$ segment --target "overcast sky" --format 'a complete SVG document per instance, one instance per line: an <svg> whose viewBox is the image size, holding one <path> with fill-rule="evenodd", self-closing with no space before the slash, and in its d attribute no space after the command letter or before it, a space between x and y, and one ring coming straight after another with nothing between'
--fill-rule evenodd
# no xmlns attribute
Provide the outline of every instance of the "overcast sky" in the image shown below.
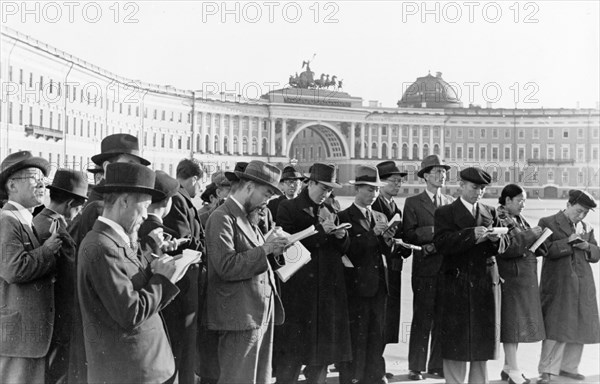
<svg viewBox="0 0 600 384"><path fill-rule="evenodd" d="M27 2L29 13L25 13L21 1L2 1L2 24L38 39L106 69L129 78L187 89L217 89L228 92L245 92L247 97L256 97L257 83L265 93L274 82L285 86L290 75L301 71L302 61L313 58L311 68L317 77L324 73L342 79L344 91L367 100L379 100L384 107L395 107L404 90L418 77L441 72L444 79L457 88L466 107L471 102L485 106L488 101L495 101L494 107L520 108L559 107L595 107L600 97L599 1L551 1L521 2L507 1L407 2L395 1L277 2L226 2L227 14L222 2L181 1L93 2Z"/></svg>

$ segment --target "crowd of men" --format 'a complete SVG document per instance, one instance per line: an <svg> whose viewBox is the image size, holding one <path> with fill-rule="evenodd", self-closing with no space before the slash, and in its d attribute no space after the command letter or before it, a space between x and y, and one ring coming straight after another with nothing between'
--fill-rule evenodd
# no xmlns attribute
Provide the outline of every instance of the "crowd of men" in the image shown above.
<svg viewBox="0 0 600 384"><path fill-rule="evenodd" d="M600 342L600 323L591 265L600 259L593 228L582 220L597 203L585 191L571 190L566 208L531 228L521 214L527 193L514 183L503 188L498 209L481 203L492 176L478 167L460 170L461 195L455 198L442 193L449 168L437 154L425 158L417 175L425 181L426 191L407 198L402 210L396 202L405 173L392 161L356 166L353 203L342 211L332 192L342 187L335 164L313 163L307 175L290 165L282 169L262 161L238 162L232 171L213 173L210 184L202 191L203 168L196 160L184 159L178 164L175 176L151 170L149 161L140 156L137 137L119 133L102 139L101 153L92 157L95 183L89 190L86 173L59 168L47 186L50 163L23 150L9 155L0 164L0 328L0 383L213 383L232 384L297 383L302 373L308 383L325 383L330 364L335 364L341 384L378 384L390 381L383 356L385 345L399 342L402 265L412 255L413 316L409 344L409 380L423 380L426 374L454 383L467 382L488 383L487 360L496 359L502 341L506 357L501 379L518 384L530 383L516 364L517 343L543 340L538 383L549 384L554 374L584 380L578 369L584 344ZM290 236L310 228L315 229L300 242L311 259L285 278L279 273L296 261ZM537 250L532 245L547 227L553 232ZM540 288L537 282L537 256L544 257ZM200 210L193 203L197 196L206 203ZM199 251L200 260L181 262ZM50 202L42 205L48 188Z"/></svg>

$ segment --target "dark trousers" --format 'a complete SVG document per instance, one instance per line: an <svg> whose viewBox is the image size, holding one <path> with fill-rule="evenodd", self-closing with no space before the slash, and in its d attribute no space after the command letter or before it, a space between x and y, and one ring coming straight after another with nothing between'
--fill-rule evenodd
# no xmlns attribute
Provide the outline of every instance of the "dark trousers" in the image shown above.
<svg viewBox="0 0 600 384"><path fill-rule="evenodd" d="M277 365L276 378L276 384L297 384L299 375L301 370L302 364L299 360L295 361L290 361L290 359L284 359L288 361L284 361L281 358ZM304 374L306 378L306 384L324 384L326 381L327 371L328 365L308 365L304 370Z"/></svg>
<svg viewBox="0 0 600 384"><path fill-rule="evenodd" d="M385 288L382 284L374 297L348 297L348 303L353 361L340 363L340 384L350 384L353 380L357 380L361 383L372 383L379 382L385 376L385 362L383 354L385 348L384 337L384 314L386 302Z"/></svg>
<svg viewBox="0 0 600 384"><path fill-rule="evenodd" d="M437 277L428 277L412 276L412 287L414 295L413 304L413 317L411 327L409 346L409 370L420 371L425 371L430 340L431 335L431 352L427 369L443 369L443 364L441 354L440 326L439 321L440 312L436 303L436 297L439 297L440 285Z"/></svg>
<svg viewBox="0 0 600 384"><path fill-rule="evenodd" d="M199 303L198 301L199 293L199 270L198 266L192 265L188 270L182 279L176 284L181 291L170 304L161 311L171 344L172 350L175 360L176 370L179 384L195 384L195 378L196 349L197 331L197 319Z"/></svg>

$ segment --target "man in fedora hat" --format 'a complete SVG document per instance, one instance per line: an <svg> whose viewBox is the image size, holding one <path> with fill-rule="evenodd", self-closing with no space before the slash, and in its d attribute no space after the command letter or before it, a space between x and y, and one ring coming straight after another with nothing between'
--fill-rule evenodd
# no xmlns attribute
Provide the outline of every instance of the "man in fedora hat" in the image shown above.
<svg viewBox="0 0 600 384"><path fill-rule="evenodd" d="M443 255L442 268L443 278L441 340L442 345L443 373L447 383L463 383L465 379L467 362L470 362L468 384L488 384L486 361L497 358L500 336L500 278L495 256L504 251L505 242L488 230L499 225L495 209L480 202L486 188L492 182L492 177L480 168L472 167L460 171L461 197L452 203L437 208L434 215L434 235L433 242L436 250Z"/></svg>
<svg viewBox="0 0 600 384"><path fill-rule="evenodd" d="M401 310L400 302L401 300L401 280L403 264L403 259L410 256L412 250L402 247L397 247L394 251L387 255L387 259L389 283L389 296L386 304L385 333L385 343L399 343L400 314ZM403 178L408 174L400 170L394 161L385 161L377 164L377 167L381 180L387 184L380 189L380 194L372 206L373 210L380 212L386 215L388 222L397 214L402 221L402 212L394 199L399 195ZM395 238L399 239L403 237L401 220L396 227ZM387 374L388 378L394 375Z"/></svg>
<svg viewBox="0 0 600 384"><path fill-rule="evenodd" d="M46 371L46 383L64 383L67 379L71 333L73 320L75 290L75 262L77 246L67 230L67 225L80 211L87 197L87 175L83 172L75 171L68 169L60 169L55 172L52 184L47 186L50 191L50 205L45 208L34 218L33 223L39 237L42 241L52 236L55 232L59 234L62 244L58 254L54 288L55 305L54 320L54 329L50 346Z"/></svg>
<svg viewBox="0 0 600 384"><path fill-rule="evenodd" d="M44 242L40 240L33 225L32 209L41 204L44 196L44 186L43 177L47 175L50 165L45 159L34 157L27 151L20 151L10 155L0 163L0 198L6 198L7 202L0 212L0 309L0 329L2 333L2 339L0 343L0 383L45 383L45 368L46 358L52 339L54 320L54 290L53 283L57 262L57 253L62 243L57 232Z"/></svg>
<svg viewBox="0 0 600 384"><path fill-rule="evenodd" d="M542 268L540 286L540 293L546 334L546 338L543 342L539 366L540 377L537 383L544 384L551 382L551 375L558 375L576 380L586 380L579 370L584 344L595 344L600 342L600 325L596 293L596 285L590 263L597 263L600 259L600 249L597 244L592 226L583 221L587 214L597 206L592 196L583 190L570 190L566 208L554 215L540 219L538 226L551 229L553 234L545 241L548 248Z"/></svg>
<svg viewBox="0 0 600 384"><path fill-rule="evenodd" d="M273 199L269 202L268 207L273 217L277 217L277 209L281 201L288 199L292 199L297 197L300 192L302 182L305 178L303 174L297 170L294 166L289 165L289 166L284 167L282 174L280 186L283 192L283 194L277 198Z"/></svg>
<svg viewBox="0 0 600 384"><path fill-rule="evenodd" d="M436 154L425 157L417 174L426 181L426 190L419 194L407 198L404 205L403 233L407 242L420 246L423 250L414 250L412 265L413 310L409 346L409 380L423 380L422 372L427 370L429 374L443 377L443 368L439 338L440 325L435 315L440 302L435 299L439 289L438 278L443 256L437 252L433 243L434 229L434 212L438 207L452 203L454 200L451 196L443 194L441 191L445 184L447 171L451 168ZM431 336L431 352L428 365L427 358Z"/></svg>
<svg viewBox="0 0 600 384"><path fill-rule="evenodd" d="M103 196L96 188L104 186L103 179L107 165L114 163L130 163L146 165L151 165L148 160L140 156L138 138L129 134L117 133L105 137L101 143L101 153L95 155L90 159L94 162L96 169L102 169L95 174L94 180L98 180L97 175L102 175L96 186L89 193L89 197L82 210L69 225L69 233L78 246L93 227L97 219L102 213L104 205ZM69 382L85 383L87 375L86 370L85 351L83 343L83 334L80 311L76 310L74 316L71 355L69 363ZM75 307L79 305L75 296Z"/></svg>
<svg viewBox="0 0 600 384"><path fill-rule="evenodd" d="M208 285L207 290L207 323L210 330L219 331L218 344L218 358L220 369L219 384L250 383L265 384L271 382L272 341L274 325L283 322L283 310L268 257L281 255L288 244L287 236L274 231L266 240L259 229L249 221L249 215L258 208L264 208L271 197L282 192L277 187L281 173L275 166L257 160L249 162L244 171L235 171L236 177L240 179L232 188L232 193L227 200L212 213L207 222Z"/></svg>
<svg viewBox="0 0 600 384"><path fill-rule="evenodd" d="M383 257L392 251L394 231L386 231L388 220L383 213L372 210L372 205L378 197L380 188L387 184L380 181L377 168L373 166L357 166L355 180L349 182L355 186L355 199L352 205L338 214L341 222L349 223L353 226L349 230L350 246L346 254L345 272L353 358L351 362L342 363L340 367L340 384L365 383L387 383L383 354L385 347L384 336L385 306L387 294L387 265Z"/></svg>
<svg viewBox="0 0 600 384"><path fill-rule="evenodd" d="M276 223L288 233L296 233L314 225L318 233L301 241L311 254L311 260L285 283L281 284L283 301L287 316L284 325L278 328L276 336L277 360L276 372L277 382L281 384L296 383L303 364L307 366L304 371L308 383L324 383L328 364L350 361L352 357L344 269L341 258L346 252L350 244L346 229L336 229L339 223L337 215L332 207L324 202L334 188L342 188L337 181L337 169L333 164L315 163L311 169L308 185L295 199L282 201L278 208Z"/></svg>
<svg viewBox="0 0 600 384"><path fill-rule="evenodd" d="M226 200L230 193L231 187L231 183L223 171L217 171L211 175L211 183L206 188L205 192L202 193L201 197L203 200L207 199L208 203L199 210L199 214L202 225L205 226L209 216L214 210Z"/></svg>
<svg viewBox="0 0 600 384"><path fill-rule="evenodd" d="M199 300L199 288L206 277L205 263L200 265L193 264L187 271L182 279L177 283L180 293L175 299L162 313L168 332L175 359L179 384L195 384L196 349L197 321L198 312L202 304ZM204 173L199 162L194 159L182 159L176 169L176 178L179 184L178 192L172 197L172 208L163 220L163 224L175 233L175 237L181 239L185 238L190 240L180 245L171 255L182 253L185 248L205 253L204 242L204 232L198 212L192 200L201 192L201 184Z"/></svg>
<svg viewBox="0 0 600 384"><path fill-rule="evenodd" d="M155 173L143 165L127 163L115 163L107 165L105 184L96 190L104 195L104 209L93 228L85 237L78 249L77 288L84 329L85 350L88 362L87 381L93 383L135 383L150 382L159 383L172 382L176 376L173 356L159 313L179 292L175 284L175 266L168 256L163 256L148 264L147 258L139 258L137 253L131 246L131 239L147 216L147 210L152 198L162 199L166 194L155 189Z"/></svg>

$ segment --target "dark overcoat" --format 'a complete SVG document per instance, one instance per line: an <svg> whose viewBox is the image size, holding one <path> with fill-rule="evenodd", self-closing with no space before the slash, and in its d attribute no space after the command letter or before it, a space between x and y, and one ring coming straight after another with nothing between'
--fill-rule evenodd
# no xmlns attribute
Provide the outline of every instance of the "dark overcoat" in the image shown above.
<svg viewBox="0 0 600 384"><path fill-rule="evenodd" d="M386 310L384 331L386 343L399 343L400 318L401 312L401 281L404 258L411 256L411 250L403 247L400 247L386 255L386 259L388 268L388 299L386 302ZM396 204L392 205L385 200L381 194L380 194L372 206L372 210L383 213L387 217L388 221L392 219L394 215L399 214L401 220L404 218L400 209ZM394 238L404 238L402 220L398 226Z"/></svg>
<svg viewBox="0 0 600 384"><path fill-rule="evenodd" d="M475 219L459 198L451 204L437 208L435 215L435 226L434 243L437 251L443 254L442 270L444 275L444 287L442 297L442 358L463 361L483 361L497 358L500 332L500 280L495 257L500 242L483 241L477 245L474 232L475 226L493 227L497 221L494 208L478 203L479 213Z"/></svg>
<svg viewBox="0 0 600 384"><path fill-rule="evenodd" d="M418 245L425 249L427 244L433 245L434 229L434 215L436 208L426 191L417 195L409 197L405 200L404 209L403 228L404 240L408 243ZM440 270L442 262L442 255L433 251L414 250L412 264L412 278L419 277L433 277L437 276ZM455 200L449 195L441 194L441 205L446 205L451 203Z"/></svg>
<svg viewBox="0 0 600 384"><path fill-rule="evenodd" d="M56 257L48 248L41 245L31 226L27 224L13 204L7 203L0 212L0 329L2 333L0 344L0 357L40 358L46 356L49 349L54 324L54 274L56 266Z"/></svg>
<svg viewBox="0 0 600 384"><path fill-rule="evenodd" d="M593 228L588 224L583 222L578 225L584 233L580 236L590 244L590 251L583 251L568 244L568 239L575 231L566 215L561 211L554 215L540 219L539 226L552 229L553 233L547 240L548 252L543 260L540 285L540 292L547 339L570 343L591 344L600 342L599 317L596 293L596 288L590 263L597 263L600 259L600 250L595 239Z"/></svg>
<svg viewBox="0 0 600 384"><path fill-rule="evenodd" d="M88 383L163 383L173 376L175 372L174 359L163 324L158 312L166 306L179 292L178 288L164 276L151 273L146 258L138 258L137 253L124 243L114 229L102 222L97 222L80 245L78 253L77 280L77 288L84 329L85 349L88 362Z"/></svg>
<svg viewBox="0 0 600 384"><path fill-rule="evenodd" d="M318 233L301 241L311 254L311 260L286 282L281 284L282 299L286 314L286 322L276 330L276 347L285 349L275 352L284 359L294 356L304 364L318 365L351 360L351 352L347 297L344 276L344 269L341 258L346 252L349 246L349 239L347 235L339 240L333 234L326 235L320 222L326 217L332 217L338 222L334 209L324 204L320 206L313 203L306 187L297 198L280 202L276 224L282 227L285 232L293 234L314 225Z"/></svg>
<svg viewBox="0 0 600 384"><path fill-rule="evenodd" d="M524 218L520 216L511 217L504 213L504 208L498 208L500 226L509 228L510 244L506 250L498 255L497 259L500 276L504 281L502 285L501 328L501 342L506 343L536 342L545 339L545 334L538 283L537 266L537 257L545 254L546 247L542 244L534 253L528 250L537 238Z"/></svg>

